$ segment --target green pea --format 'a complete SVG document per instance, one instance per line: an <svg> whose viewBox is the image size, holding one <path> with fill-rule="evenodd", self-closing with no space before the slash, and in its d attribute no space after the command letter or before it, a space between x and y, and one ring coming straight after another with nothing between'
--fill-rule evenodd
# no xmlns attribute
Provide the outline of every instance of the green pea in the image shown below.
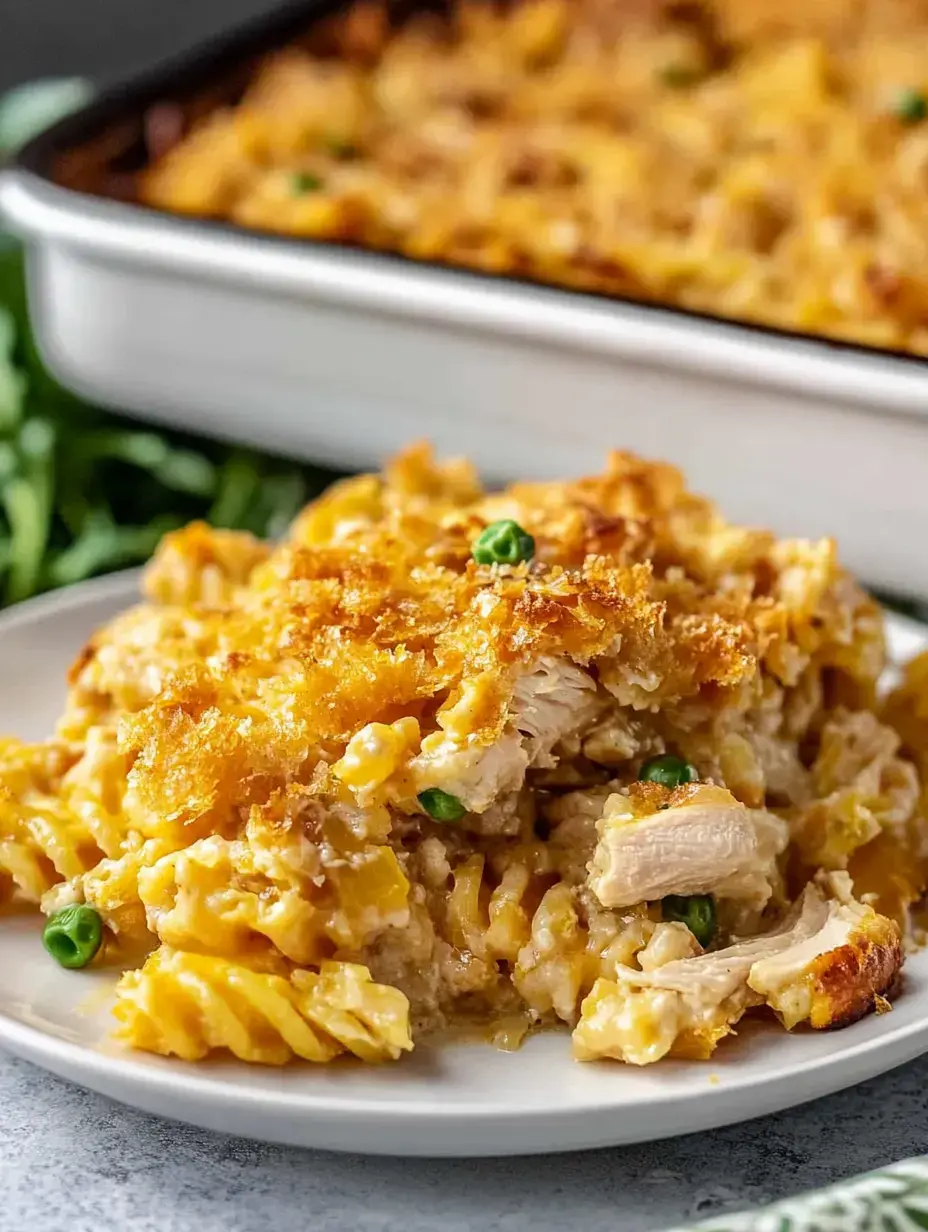
<svg viewBox="0 0 928 1232"><path fill-rule="evenodd" d="M47 920L43 933L43 944L48 953L64 968L77 969L85 967L100 949L103 938L103 925L99 913L91 907L81 904L76 904L61 909Z"/></svg>
<svg viewBox="0 0 928 1232"><path fill-rule="evenodd" d="M901 91L896 98L893 108L894 113L900 122L907 125L913 125L921 122L928 118L928 99L922 91L912 88L908 88Z"/></svg>
<svg viewBox="0 0 928 1232"><path fill-rule="evenodd" d="M662 913L664 921L678 921L686 925L703 948L709 945L717 931L717 922L715 902L711 895L673 896L666 896L662 901Z"/></svg>
<svg viewBox="0 0 928 1232"><path fill-rule="evenodd" d="M675 62L666 65L659 70L660 80L671 89L684 89L694 85L701 81L705 75L703 71L696 66Z"/></svg>
<svg viewBox="0 0 928 1232"><path fill-rule="evenodd" d="M666 754L646 761L639 772L639 780L654 782L671 789L699 780L699 773L695 766L685 760L670 754Z"/></svg>
<svg viewBox="0 0 928 1232"><path fill-rule="evenodd" d="M475 561L480 564L489 565L494 563L514 565L531 559L535 552L535 540L518 523L510 519L505 519L490 524L481 533L475 541L472 548L472 554Z"/></svg>
<svg viewBox="0 0 928 1232"><path fill-rule="evenodd" d="M291 192L295 195L302 195L320 190L323 186L323 182L320 177L310 172L294 172L290 178L290 184Z"/></svg>
<svg viewBox="0 0 928 1232"><path fill-rule="evenodd" d="M430 788L419 794L417 798L426 813L436 821L445 822L455 822L460 820L465 814L467 810L459 798L438 788Z"/></svg>

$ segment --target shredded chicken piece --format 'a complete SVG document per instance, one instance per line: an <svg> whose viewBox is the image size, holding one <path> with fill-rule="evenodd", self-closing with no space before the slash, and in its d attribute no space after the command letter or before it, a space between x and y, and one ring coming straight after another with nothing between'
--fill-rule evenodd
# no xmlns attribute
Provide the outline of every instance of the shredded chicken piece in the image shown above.
<svg viewBox="0 0 928 1232"><path fill-rule="evenodd" d="M636 816L632 800L619 792L609 798L597 827L599 839L590 868L589 885L604 907L619 908L673 894L713 893L721 897L747 900L760 908L769 900L777 877L776 860L788 843L788 828L780 818L764 810L748 809L724 788L706 786L698 788L684 803L644 816Z"/></svg>
<svg viewBox="0 0 928 1232"><path fill-rule="evenodd" d="M706 1058L749 1008L763 1000L747 983L751 968L757 960L815 934L828 916L824 898L813 887L807 887L798 909L778 931L737 943L718 952L672 961L646 972L618 966L614 980L599 979L582 1005L580 1021L573 1035L574 1051L579 1060L609 1056L638 1066L654 1063L669 1053Z"/></svg>
<svg viewBox="0 0 928 1232"><path fill-rule="evenodd" d="M551 768L558 763L552 752L559 740L589 726L601 705L597 697L596 684L588 673L564 658L542 657L531 672L518 678L513 689L512 724L525 738L524 744L532 767Z"/></svg>
<svg viewBox="0 0 928 1232"><path fill-rule="evenodd" d="M749 1008L766 1003L778 1012L787 1028L807 1019L816 1028L842 1025L863 1015L890 989L902 963L900 933L895 924L850 898L826 899L822 889L834 888L824 882L808 885L792 913L778 929L712 953L670 961L645 971L619 966L614 980L599 979L581 1007L581 1019L573 1035L575 1053L580 1060L607 1056L638 1065L651 1064L668 1054L706 1058Z"/></svg>
<svg viewBox="0 0 928 1232"><path fill-rule="evenodd" d="M518 732L511 731L491 746L463 743L443 734L411 761L417 791L436 787L457 797L470 812L483 813L502 795L516 790L522 782L529 763L529 757Z"/></svg>
<svg viewBox="0 0 928 1232"><path fill-rule="evenodd" d="M463 742L453 734L442 732L423 741L423 751L410 763L418 790L436 786L458 797L470 812L483 813L503 794L519 789L529 766L552 767L558 763L553 751L561 739L587 727L602 706L592 677L566 658L544 657L515 681L506 731L495 743L488 746Z"/></svg>

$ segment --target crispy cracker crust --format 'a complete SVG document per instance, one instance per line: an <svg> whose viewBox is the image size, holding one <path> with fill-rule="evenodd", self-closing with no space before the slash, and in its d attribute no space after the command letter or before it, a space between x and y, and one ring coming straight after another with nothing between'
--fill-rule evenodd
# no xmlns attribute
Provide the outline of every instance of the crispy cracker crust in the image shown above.
<svg viewBox="0 0 928 1232"><path fill-rule="evenodd" d="M654 710L694 699L705 712L721 711L760 685L762 673L792 684L812 658L835 667L865 705L884 661L879 609L839 568L833 542L778 541L770 532L731 527L709 502L688 492L674 468L613 452L604 474L571 482L518 484L487 494L465 462L436 463L427 446L414 446L389 464L382 476L364 475L338 483L300 514L287 541L268 553L248 537L193 526L166 538L147 574L146 590L153 602L120 617L85 646L70 674L72 730L119 715L121 748L135 759L133 781L138 797L153 815L195 817L233 829L241 810L265 801L274 783L306 779L308 766L335 761L352 735L368 724L413 715L424 733L440 728L477 746L491 746L504 730L516 676L546 655L594 665L599 680L622 704ZM479 566L470 557L473 541L488 522L513 517L536 539L535 558L517 567Z"/></svg>

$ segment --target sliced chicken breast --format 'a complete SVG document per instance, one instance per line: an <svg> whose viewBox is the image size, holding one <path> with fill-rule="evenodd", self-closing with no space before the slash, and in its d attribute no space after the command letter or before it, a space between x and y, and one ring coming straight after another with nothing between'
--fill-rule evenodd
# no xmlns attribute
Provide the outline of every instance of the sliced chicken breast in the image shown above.
<svg viewBox="0 0 928 1232"><path fill-rule="evenodd" d="M553 767L557 763L551 752L559 741L570 735L586 731L602 708L595 682L588 673L565 658L542 657L532 670L516 680L513 696L511 725L524 737L524 746L529 756L529 764L534 767Z"/></svg>
<svg viewBox="0 0 928 1232"><path fill-rule="evenodd" d="M562 738L586 729L601 709L596 683L589 674L566 658L545 657L515 681L506 730L493 746L469 744L446 733L437 733L423 741L423 751L410 763L418 791L435 786L458 797L470 812L483 813L503 794L519 789L530 766L551 767L557 763L551 752Z"/></svg>
<svg viewBox="0 0 928 1232"><path fill-rule="evenodd" d="M724 788L707 785L697 788L684 803L644 816L636 816L632 800L619 792L608 799L597 827L599 838L590 867L589 886L604 907L621 908L671 895L711 894L745 901L762 908L770 897L777 874L777 858L789 842L786 822L766 810L748 809Z"/></svg>

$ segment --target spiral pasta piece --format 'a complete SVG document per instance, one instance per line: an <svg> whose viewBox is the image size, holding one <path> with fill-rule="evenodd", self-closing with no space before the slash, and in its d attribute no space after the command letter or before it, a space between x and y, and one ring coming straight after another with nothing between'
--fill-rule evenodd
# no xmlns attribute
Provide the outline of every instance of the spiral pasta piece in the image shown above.
<svg viewBox="0 0 928 1232"><path fill-rule="evenodd" d="M288 977L258 972L223 958L174 951L162 946L139 971L127 972L119 982L114 1013L119 1023L117 1038L138 1049L195 1061L223 1048L245 1062L282 1066L295 1057L324 1064L341 1053L350 1053L369 1063L395 1059L412 1047L408 1024L409 1004L400 990L374 983L366 967L349 963L324 963L319 973L297 969Z"/></svg>
<svg viewBox="0 0 928 1232"><path fill-rule="evenodd" d="M56 884L80 877L105 857L117 854L126 828L120 817L125 774L120 777L112 771L116 761L122 766L112 729L91 728L85 749L78 758L65 742L51 741L31 745L11 739L0 742L0 902L14 893L24 901L36 903Z"/></svg>
<svg viewBox="0 0 928 1232"><path fill-rule="evenodd" d="M103 855L88 830L53 797L31 794L29 800L0 798L0 901L14 893L27 902L38 903L46 892L59 881L77 877L95 865Z"/></svg>
<svg viewBox="0 0 928 1232"><path fill-rule="evenodd" d="M138 874L139 896L145 908L149 927L167 946L224 954L246 954L255 949L255 942L265 938L287 957L298 963L312 963L318 956L320 934L324 921L295 878L282 865L275 880L259 872L248 844L215 836L197 841L188 848L170 853Z"/></svg>
<svg viewBox="0 0 928 1232"><path fill-rule="evenodd" d="M579 1001L585 973L588 935L579 918L575 894L565 883L559 882L546 891L532 919L531 941L520 954L514 973L514 982L520 994L528 1004L541 1013L555 1012L563 1021L571 1021Z"/></svg>
<svg viewBox="0 0 928 1232"><path fill-rule="evenodd" d="M450 939L459 949L466 949L482 960L503 960L514 963L521 948L530 939L531 919L523 901L532 881L532 871L527 865L514 861L505 869L498 884L492 888L487 885L484 856L475 853L454 868L452 889L448 901L447 917Z"/></svg>
<svg viewBox="0 0 928 1232"><path fill-rule="evenodd" d="M84 870L100 854L95 848L91 837L75 824L60 800L53 796L69 763L64 746L54 741L37 744L28 744L14 738L0 739L0 905L15 896L27 902L38 902L44 892L62 878Z"/></svg>
<svg viewBox="0 0 928 1232"><path fill-rule="evenodd" d="M82 756L67 772L61 780L61 797L66 807L79 821L106 857L115 857L121 849L127 833L126 817L123 805L127 787L128 758L118 750L116 730L112 727L99 726L88 729Z"/></svg>
<svg viewBox="0 0 928 1232"><path fill-rule="evenodd" d="M150 946L152 936L147 923L145 909L139 896L139 876L142 871L170 853L173 848L172 840L161 838L147 839L133 833L126 840L123 852L115 858L101 860L86 872L54 886L42 895L41 908L49 916L61 908L75 902L84 903L95 908L100 914L109 932L118 939L121 946L131 948Z"/></svg>
<svg viewBox="0 0 928 1232"><path fill-rule="evenodd" d="M256 952L256 942L263 938L289 959L301 965L316 964L339 947L357 949L386 926L406 924L408 883L391 848L372 846L340 859L331 870L323 864L316 846L306 842L304 852L282 838L277 849L213 835L167 855L139 873L139 896L146 909L149 928L171 948L240 955Z"/></svg>

